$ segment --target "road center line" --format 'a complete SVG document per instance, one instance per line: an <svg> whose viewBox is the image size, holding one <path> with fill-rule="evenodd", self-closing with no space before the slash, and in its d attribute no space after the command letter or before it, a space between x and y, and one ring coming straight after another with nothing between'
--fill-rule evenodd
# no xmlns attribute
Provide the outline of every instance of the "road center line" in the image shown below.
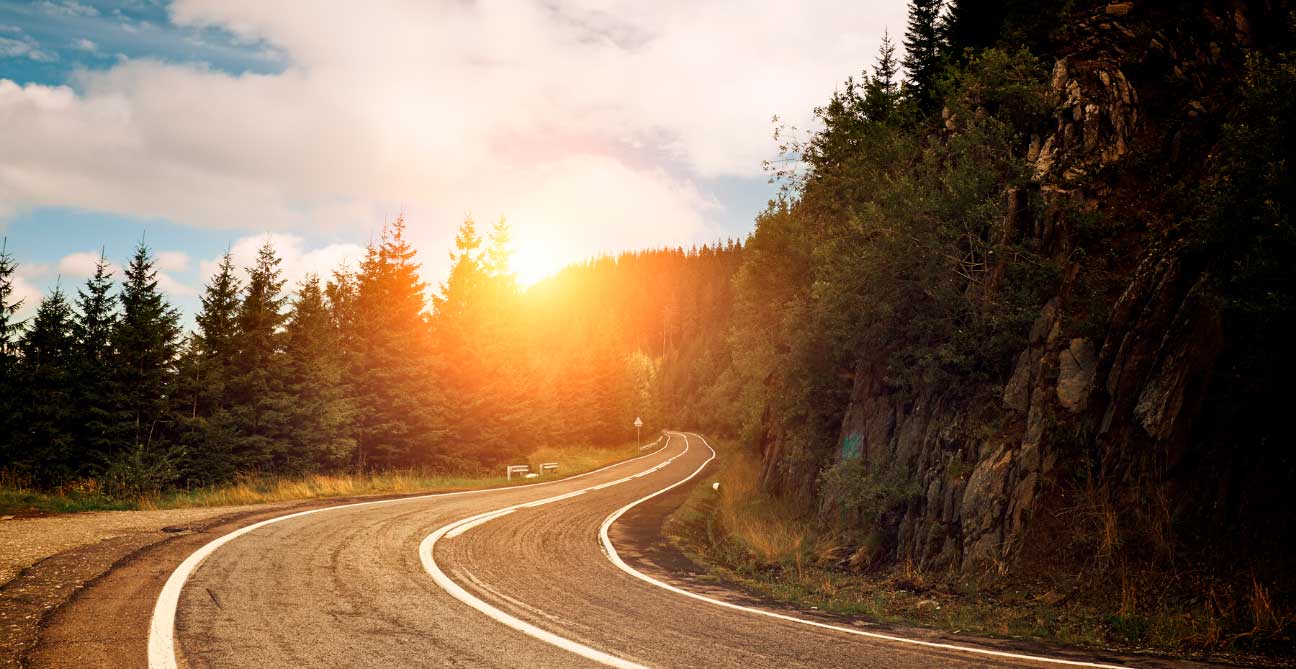
<svg viewBox="0 0 1296 669"><path fill-rule="evenodd" d="M434 556L435 544L442 538L457 536L464 531L519 508L532 507L568 498L586 492L622 483L660 468L659 466L636 475L557 496L486 512L448 524L436 530L420 543L419 554L422 565L437 584L450 595L501 624L584 658L618 669L648 669L644 666L579 643L543 629L509 614L480 599L449 578L436 562ZM666 461L671 462L687 453L690 447L686 438L684 450ZM666 442L656 453L669 447L670 440L669 436Z"/></svg>
<svg viewBox="0 0 1296 669"><path fill-rule="evenodd" d="M1017 660L1100 669L1128 669L1123 666L993 650L961 645L927 641L872 632L799 618L771 611L739 605L699 594L662 582L632 568L621 559L608 535L608 528L626 512L638 505L687 482L697 476L717 455L703 437L696 435L711 452L711 456L689 475L681 480L620 508L604 520L599 532L599 540L609 560L623 571L654 586L688 597L724 608L810 626L891 642L957 652ZM686 433L675 433L685 439L687 452L689 439Z"/></svg>

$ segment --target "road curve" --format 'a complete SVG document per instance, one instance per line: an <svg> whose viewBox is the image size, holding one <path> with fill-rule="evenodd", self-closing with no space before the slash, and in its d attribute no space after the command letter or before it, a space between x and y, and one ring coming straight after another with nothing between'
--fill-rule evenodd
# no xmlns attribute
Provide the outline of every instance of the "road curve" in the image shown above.
<svg viewBox="0 0 1296 669"><path fill-rule="evenodd" d="M175 659L190 667L413 666L528 667L616 666L705 667L792 667L1067 666L1055 662L948 647L938 639L920 640L922 647L869 632L795 620L783 613L746 610L725 598L709 600L675 590L672 584L640 572L634 538L618 536L622 524L634 525L636 513L663 513L669 509L634 505L674 489L676 497L715 454L700 436L674 434L660 451L634 461L546 485L352 505L299 514L247 528L196 554L171 576L158 601L149 648L169 648L175 655L149 658L155 668ZM167 589L173 589L173 646L158 643L167 630ZM1096 666L1082 657L1067 657L1067 664Z"/></svg>

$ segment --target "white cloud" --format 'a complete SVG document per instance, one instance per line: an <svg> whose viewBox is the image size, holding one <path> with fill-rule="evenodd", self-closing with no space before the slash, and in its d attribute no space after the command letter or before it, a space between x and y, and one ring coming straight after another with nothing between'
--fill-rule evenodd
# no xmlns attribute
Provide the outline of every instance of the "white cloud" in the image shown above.
<svg viewBox="0 0 1296 669"><path fill-rule="evenodd" d="M45 12L51 15L68 17L73 16L96 16L100 13L95 7L83 4L74 0L41 0L35 4Z"/></svg>
<svg viewBox="0 0 1296 669"><path fill-rule="evenodd" d="M159 270L170 272L182 272L188 269L190 262L190 258L187 253L180 251L164 251L156 254L156 265Z"/></svg>
<svg viewBox="0 0 1296 669"><path fill-rule="evenodd" d="M759 177L760 162L772 153L770 117L776 113L801 126L841 80L871 63L883 28L901 30L906 3L652 2L613 0L346 3L322 6L245 0L179 0L170 7L175 23L192 27L218 26L282 50L290 64L282 73L232 75L193 66L127 59L109 70L77 74L76 89L0 82L0 199L13 207L65 206L168 219L191 226L241 228L253 224L274 231L371 229L403 207L418 249L441 249L465 211L508 214L520 226L547 226L535 236L564 241L563 254L582 248L613 250L646 244L685 244L713 235L706 223L715 206L696 186L703 179L722 176ZM436 251L430 265L445 265Z"/></svg>
<svg viewBox="0 0 1296 669"><path fill-rule="evenodd" d="M84 38L77 38L72 43L72 47L79 50L91 53L94 53L98 51L98 46L94 41Z"/></svg>
<svg viewBox="0 0 1296 669"><path fill-rule="evenodd" d="M192 286L185 284L163 271L157 271L156 278L159 289L170 298L192 296L197 294L197 290Z"/></svg>
<svg viewBox="0 0 1296 669"><path fill-rule="evenodd" d="M20 30L15 31L5 31L16 37L0 36L0 59L21 58L39 62L51 62L59 60L57 54L42 49L37 41Z"/></svg>
<svg viewBox="0 0 1296 669"><path fill-rule="evenodd" d="M247 269L254 265L261 246L268 241L274 248L281 261L280 268L286 291L293 292L307 274L316 274L323 280L328 280L334 270L344 265L356 267L365 254L365 249L359 245L338 243L306 250L302 236L286 233L267 233L240 238L231 245L230 252L240 280L246 282ZM204 283L216 274L221 257L199 261L199 271Z"/></svg>
<svg viewBox="0 0 1296 669"><path fill-rule="evenodd" d="M87 278L93 276L101 256L99 252L86 251L69 254L60 259L57 265L58 271L61 275L73 278ZM120 266L110 263L110 270L116 279L121 277Z"/></svg>

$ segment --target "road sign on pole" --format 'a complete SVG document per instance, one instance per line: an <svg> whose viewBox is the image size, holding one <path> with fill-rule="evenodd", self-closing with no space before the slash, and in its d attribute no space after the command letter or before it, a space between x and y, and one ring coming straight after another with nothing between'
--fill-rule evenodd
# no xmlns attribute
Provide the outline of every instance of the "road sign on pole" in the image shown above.
<svg viewBox="0 0 1296 669"><path fill-rule="evenodd" d="M636 429L636 445L637 447L641 446L640 430L643 425L641 418L637 416L634 425Z"/></svg>

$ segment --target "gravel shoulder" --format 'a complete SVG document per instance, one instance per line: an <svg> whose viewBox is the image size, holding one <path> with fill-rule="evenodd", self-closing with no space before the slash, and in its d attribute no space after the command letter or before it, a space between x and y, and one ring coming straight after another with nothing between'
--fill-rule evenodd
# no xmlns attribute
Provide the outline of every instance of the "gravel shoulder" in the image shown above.
<svg viewBox="0 0 1296 669"><path fill-rule="evenodd" d="M133 535L145 535L162 540L169 534L166 530L204 522L214 518L265 508L273 505L248 505L242 506L140 511L105 511L0 520L0 589L24 570L47 558L76 548Z"/></svg>

